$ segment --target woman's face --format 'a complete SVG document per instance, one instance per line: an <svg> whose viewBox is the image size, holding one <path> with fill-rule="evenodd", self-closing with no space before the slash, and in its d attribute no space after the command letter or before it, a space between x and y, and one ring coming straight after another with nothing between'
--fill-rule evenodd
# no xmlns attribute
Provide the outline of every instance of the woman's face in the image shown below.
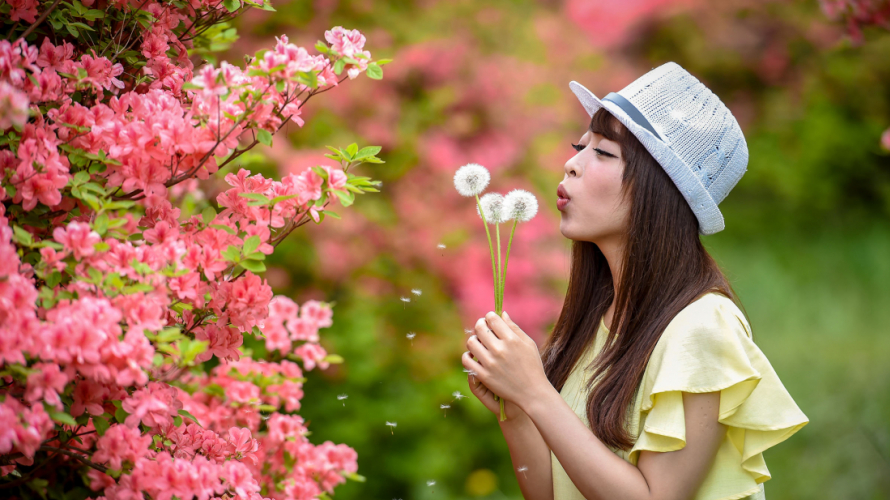
<svg viewBox="0 0 890 500"><path fill-rule="evenodd" d="M620 241L624 236L629 214L629 203L621 196L621 181L625 165L619 144L606 138L600 134L588 131L581 137L577 149L582 149L565 164L565 177L560 186L569 198L567 202L559 197L557 203L561 213L560 231L567 239L593 242L599 244L615 239Z"/></svg>

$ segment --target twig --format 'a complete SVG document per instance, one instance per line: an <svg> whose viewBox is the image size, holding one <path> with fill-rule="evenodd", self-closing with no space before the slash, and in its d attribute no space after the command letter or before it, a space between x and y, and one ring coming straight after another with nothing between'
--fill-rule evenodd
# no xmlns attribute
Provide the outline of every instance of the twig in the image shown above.
<svg viewBox="0 0 890 500"><path fill-rule="evenodd" d="M16 41L23 40L35 30L48 16L58 5L62 0L55 0L53 4L22 34Z"/></svg>

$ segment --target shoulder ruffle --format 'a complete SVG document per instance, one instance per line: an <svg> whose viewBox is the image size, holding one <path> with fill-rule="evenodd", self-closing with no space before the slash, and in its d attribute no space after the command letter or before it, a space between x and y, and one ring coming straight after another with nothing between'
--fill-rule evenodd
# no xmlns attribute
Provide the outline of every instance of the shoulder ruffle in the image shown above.
<svg viewBox="0 0 890 500"><path fill-rule="evenodd" d="M698 299L681 311L670 323L656 345L641 382L642 400L638 419L642 427L638 439L629 454L629 462L636 464L641 450L664 452L679 450L685 446L685 417L681 392L698 393L721 391L718 421L728 426L727 435L718 452L716 461L700 490L699 498L718 499L742 498L761 490L761 483L771 478L762 455L763 451L787 439L809 422L785 388L765 356L752 339L750 326L742 313L730 299L717 293L709 293Z"/></svg>

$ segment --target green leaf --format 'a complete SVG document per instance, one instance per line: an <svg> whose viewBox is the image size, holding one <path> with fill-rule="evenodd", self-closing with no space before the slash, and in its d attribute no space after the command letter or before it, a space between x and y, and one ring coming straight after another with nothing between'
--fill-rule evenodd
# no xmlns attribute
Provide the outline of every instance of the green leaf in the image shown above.
<svg viewBox="0 0 890 500"><path fill-rule="evenodd" d="M95 9L91 9L84 14L85 18L92 21L98 19L104 18L105 14L103 11Z"/></svg>
<svg viewBox="0 0 890 500"><path fill-rule="evenodd" d="M60 283L62 279L62 275L58 270L54 270L53 272L48 275L45 279L46 285L50 288L54 288Z"/></svg>
<svg viewBox="0 0 890 500"><path fill-rule="evenodd" d="M370 156L374 156L380 152L382 148L379 146L369 146L365 147L358 151L354 158L356 160Z"/></svg>
<svg viewBox="0 0 890 500"><path fill-rule="evenodd" d="M298 194L293 194L289 195L284 195L278 196L270 200L270 205L274 205L282 201L288 200L291 199L296 198L300 195Z"/></svg>
<svg viewBox="0 0 890 500"><path fill-rule="evenodd" d="M174 416L173 419L174 424L176 427L180 427L182 424L182 418L179 416Z"/></svg>
<svg viewBox="0 0 890 500"><path fill-rule="evenodd" d="M223 2L223 6L231 13L237 11L241 6L241 4L239 0L224 0Z"/></svg>
<svg viewBox="0 0 890 500"><path fill-rule="evenodd" d="M217 214L216 210L211 206L209 206L202 211L202 219L205 224L210 224L215 218Z"/></svg>
<svg viewBox="0 0 890 500"><path fill-rule="evenodd" d="M70 415L64 412L48 411L49 415L52 419L58 423L68 425L73 427L77 425L75 419Z"/></svg>
<svg viewBox="0 0 890 500"><path fill-rule="evenodd" d="M110 426L110 423L102 416L92 416L93 424L99 436L103 436Z"/></svg>
<svg viewBox="0 0 890 500"><path fill-rule="evenodd" d="M323 357L323 361L333 364L340 364L344 362L344 358L342 356L335 354L328 354L324 359Z"/></svg>
<svg viewBox="0 0 890 500"><path fill-rule="evenodd" d="M348 472L350 473L342 473L343 477L347 478L347 479L359 482L365 482L366 480L365 476L363 476L357 473L353 472Z"/></svg>
<svg viewBox="0 0 890 500"><path fill-rule="evenodd" d="M326 210L322 212L329 216L339 220L340 218L341 220L341 216L331 211Z"/></svg>
<svg viewBox="0 0 890 500"><path fill-rule="evenodd" d="M13 226L13 229L16 242L29 247L33 245L32 235L24 229L18 226Z"/></svg>
<svg viewBox="0 0 890 500"><path fill-rule="evenodd" d="M262 129L257 130L257 140L261 143L267 146L272 146L272 134L268 130Z"/></svg>
<svg viewBox="0 0 890 500"><path fill-rule="evenodd" d="M219 224L213 224L209 226L209 227L225 231L226 232L233 235L236 234L236 231L228 226L223 225Z"/></svg>
<svg viewBox="0 0 890 500"><path fill-rule="evenodd" d="M380 66L382 66L389 63L393 61L393 59L383 59L376 61L376 64Z"/></svg>
<svg viewBox="0 0 890 500"><path fill-rule="evenodd" d="M262 252L257 251L245 256L246 259L260 261L264 261L266 257Z"/></svg>
<svg viewBox="0 0 890 500"><path fill-rule="evenodd" d="M129 415L129 413L122 409L123 408L118 407L115 412L114 416L118 423L123 423L125 420Z"/></svg>
<svg viewBox="0 0 890 500"><path fill-rule="evenodd" d="M253 200L260 201L267 203L270 201L269 198L262 194L258 193L239 193L238 196L246 198Z"/></svg>
<svg viewBox="0 0 890 500"><path fill-rule="evenodd" d="M342 58L337 60L334 64L333 71L334 69L335 74L340 75L345 67L345 62Z"/></svg>
<svg viewBox="0 0 890 500"><path fill-rule="evenodd" d="M348 154L350 159L354 159L358 151L358 147L356 143L353 143L348 146L346 151Z"/></svg>
<svg viewBox="0 0 890 500"><path fill-rule="evenodd" d="M233 245L229 245L225 250L221 252L221 256L226 260L230 262L238 262L240 259L241 252L238 248Z"/></svg>
<svg viewBox="0 0 890 500"><path fill-rule="evenodd" d="M198 425L201 427L203 427L200 423L196 417L186 410L182 409L179 409L178 412L179 414L188 418L192 420Z"/></svg>
<svg viewBox="0 0 890 500"><path fill-rule="evenodd" d="M107 214L101 213L96 219L93 226L97 233L104 236L107 231L108 227L109 220Z"/></svg>
<svg viewBox="0 0 890 500"><path fill-rule="evenodd" d="M249 259L239 262L239 265L243 267L249 271L256 273L265 272L266 268L264 263L259 261Z"/></svg>
<svg viewBox="0 0 890 500"><path fill-rule="evenodd" d="M376 63L370 63L367 67L366 72L367 76L372 79L381 80L383 77L383 71L381 67Z"/></svg>
<svg viewBox="0 0 890 500"><path fill-rule="evenodd" d="M347 192L341 191L334 191L343 206L347 207L353 204L355 195L351 192L345 191Z"/></svg>
<svg viewBox="0 0 890 500"><path fill-rule="evenodd" d="M251 254L255 252L262 242L259 236L255 235L249 237L244 241L243 250L243 254L247 255Z"/></svg>

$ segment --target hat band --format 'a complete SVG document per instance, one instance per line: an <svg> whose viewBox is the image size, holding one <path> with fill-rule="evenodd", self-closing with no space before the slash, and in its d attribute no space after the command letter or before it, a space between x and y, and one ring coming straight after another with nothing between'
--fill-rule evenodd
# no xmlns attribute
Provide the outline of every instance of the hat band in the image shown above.
<svg viewBox="0 0 890 500"><path fill-rule="evenodd" d="M657 138L663 141L662 137L656 132L654 128L646 118L629 100L617 93L611 92L602 99L604 101L608 101L618 106L635 122L652 133Z"/></svg>

